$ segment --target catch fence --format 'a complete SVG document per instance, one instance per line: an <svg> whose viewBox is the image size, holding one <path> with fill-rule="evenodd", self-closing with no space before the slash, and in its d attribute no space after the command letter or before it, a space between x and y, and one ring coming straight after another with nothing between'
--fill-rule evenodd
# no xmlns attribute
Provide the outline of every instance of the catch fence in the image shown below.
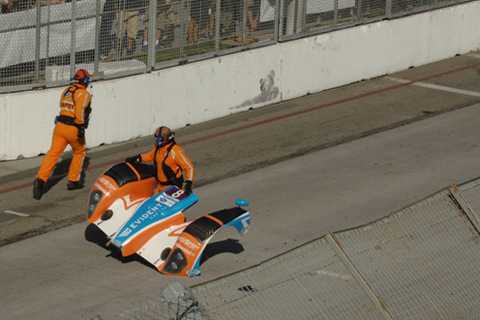
<svg viewBox="0 0 480 320"><path fill-rule="evenodd" d="M190 62L277 43L385 19L390 19L471 1L467 0L159 0L19 0L19 7L12 12L0 14L0 93L64 86L70 82L76 69L83 68L92 72L95 80L108 79L149 72L163 68L181 65Z"/></svg>
<svg viewBox="0 0 480 320"><path fill-rule="evenodd" d="M458 186L454 185L408 207L369 224L354 229L331 233L255 266L228 276L187 288L183 287L176 281L163 291L164 301L162 307L134 317L115 317L105 319L319 319L478 319L480 315L480 277L477 271L480 261L480 178Z"/></svg>

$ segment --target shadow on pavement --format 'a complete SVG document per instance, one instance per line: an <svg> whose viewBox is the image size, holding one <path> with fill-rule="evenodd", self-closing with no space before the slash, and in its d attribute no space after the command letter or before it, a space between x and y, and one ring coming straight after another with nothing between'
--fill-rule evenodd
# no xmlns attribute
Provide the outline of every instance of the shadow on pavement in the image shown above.
<svg viewBox="0 0 480 320"><path fill-rule="evenodd" d="M57 163L50 177L44 187L43 192L44 194L48 193L51 188L52 188L62 180L68 176L68 171L71 163L72 157L66 158ZM89 157L85 157L84 162L82 166L82 170L80 180L83 182L85 178L85 172L88 167L90 163Z"/></svg>

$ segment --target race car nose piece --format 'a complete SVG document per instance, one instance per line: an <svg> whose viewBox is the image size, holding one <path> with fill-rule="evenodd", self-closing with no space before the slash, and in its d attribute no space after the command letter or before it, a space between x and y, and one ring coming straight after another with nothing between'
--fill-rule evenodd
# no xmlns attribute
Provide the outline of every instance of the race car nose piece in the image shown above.
<svg viewBox="0 0 480 320"><path fill-rule="evenodd" d="M245 207L249 205L249 201L241 199L237 199L235 203L236 205L241 206L245 206Z"/></svg>

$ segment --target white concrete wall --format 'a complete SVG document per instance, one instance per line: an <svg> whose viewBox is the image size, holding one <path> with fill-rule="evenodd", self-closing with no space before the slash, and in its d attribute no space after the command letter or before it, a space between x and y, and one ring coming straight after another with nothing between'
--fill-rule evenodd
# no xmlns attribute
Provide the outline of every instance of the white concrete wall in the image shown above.
<svg viewBox="0 0 480 320"><path fill-rule="evenodd" d="M418 66L480 49L480 1L462 5L390 21L383 21L253 50L132 77L93 83L93 110L91 124L86 134L88 147L125 141L141 136L151 135L157 126L167 125L174 129L201 122L291 99L358 81ZM50 146L54 118L58 113L58 101L64 87L46 90L0 95L0 160L9 160L21 157L33 157L46 152Z"/></svg>

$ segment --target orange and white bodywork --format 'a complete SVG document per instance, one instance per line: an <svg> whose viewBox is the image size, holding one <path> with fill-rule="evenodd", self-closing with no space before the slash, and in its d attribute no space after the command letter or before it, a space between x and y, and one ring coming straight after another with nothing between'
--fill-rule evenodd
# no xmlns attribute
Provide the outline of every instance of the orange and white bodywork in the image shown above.
<svg viewBox="0 0 480 320"><path fill-rule="evenodd" d="M137 254L156 267L161 273L186 276L195 276L200 274L199 266L201 256L206 246L217 231L227 226L234 226L242 236L250 229L250 213L239 206L249 205L247 200L237 200L238 207L222 210L208 214L194 220L186 221L183 211L198 201L198 197L194 193L186 194L184 190L172 186L157 194L152 195L157 183L154 177L152 168L148 165L138 164L120 163L110 168L98 178L90 192L86 210L86 219L103 231L109 240L108 244L119 249L123 256Z"/></svg>
<svg viewBox="0 0 480 320"><path fill-rule="evenodd" d="M150 197L157 184L153 170L150 166L125 163L119 163L106 171L97 179L90 192L86 209L86 220L95 224L110 238L120 227L135 211L142 202ZM105 223L108 219L109 223Z"/></svg>
<svg viewBox="0 0 480 320"><path fill-rule="evenodd" d="M250 216L249 212L240 207L235 207L218 211L187 222L178 226L173 226L169 229L159 234L148 243L143 250L137 253L143 257L154 265L161 273L173 275L188 276L195 276L200 274L200 262L202 254L204 250L216 232L227 226L234 226L242 236L250 229ZM237 200L237 205L245 205L248 203L243 200ZM148 256L149 253L153 253L153 256Z"/></svg>

